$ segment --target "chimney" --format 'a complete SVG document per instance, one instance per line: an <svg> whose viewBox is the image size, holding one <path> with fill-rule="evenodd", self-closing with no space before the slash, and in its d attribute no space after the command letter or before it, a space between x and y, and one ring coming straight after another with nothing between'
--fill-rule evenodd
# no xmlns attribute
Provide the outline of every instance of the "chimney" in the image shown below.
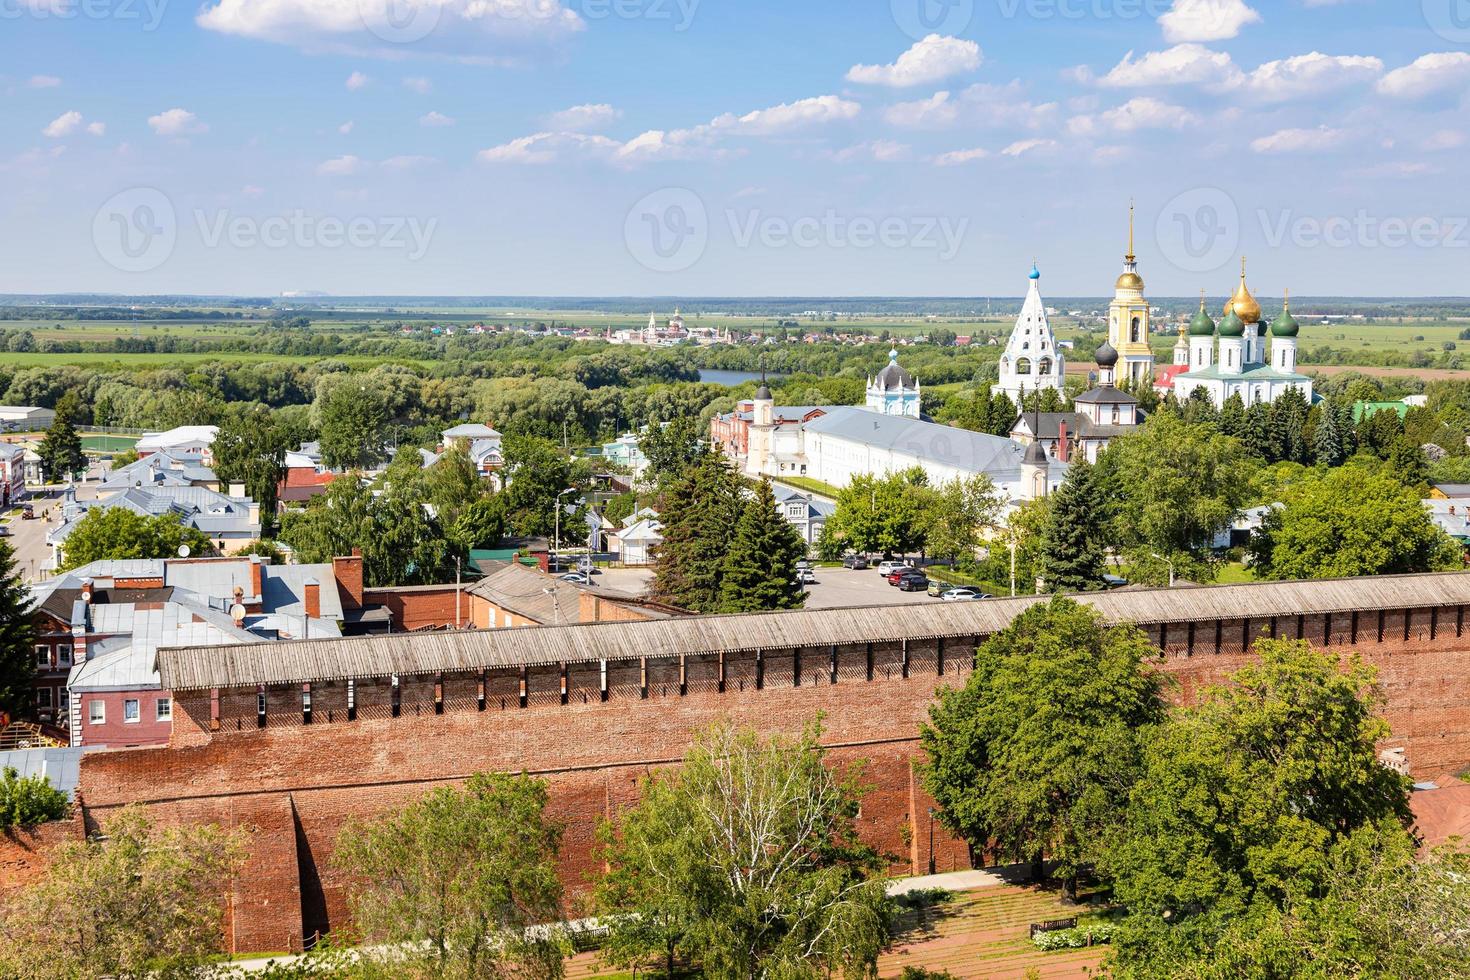
<svg viewBox="0 0 1470 980"><path fill-rule="evenodd" d="M246 498L246 490L243 482L230 482L227 487L227 496L234 498Z"/></svg>
<svg viewBox="0 0 1470 980"><path fill-rule="evenodd" d="M304 604L306 616L310 618L321 618L321 609L320 584L314 579L309 579L304 584Z"/></svg>
<svg viewBox="0 0 1470 980"><path fill-rule="evenodd" d="M263 597L263 561L261 556L253 555L250 558L251 593L253 597Z"/></svg>
<svg viewBox="0 0 1470 980"><path fill-rule="evenodd" d="M83 579L81 589L81 597L83 602L90 604L93 600L93 580L89 577ZM1450 512L1453 513L1453 507Z"/></svg>
<svg viewBox="0 0 1470 980"><path fill-rule="evenodd" d="M1067 426L1065 421L1059 421L1058 460L1064 463L1069 463L1070 448L1068 436Z"/></svg>
<svg viewBox="0 0 1470 980"><path fill-rule="evenodd" d="M364 599L363 584L363 561L359 549L354 549L354 554L349 557L334 557L332 561L334 577L343 607L349 609L362 609Z"/></svg>

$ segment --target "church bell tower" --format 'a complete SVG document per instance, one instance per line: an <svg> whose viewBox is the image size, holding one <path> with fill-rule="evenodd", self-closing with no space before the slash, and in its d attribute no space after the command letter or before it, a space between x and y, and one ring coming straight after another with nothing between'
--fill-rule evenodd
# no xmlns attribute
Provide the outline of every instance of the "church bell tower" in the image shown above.
<svg viewBox="0 0 1470 980"><path fill-rule="evenodd" d="M1124 271L1115 282L1115 296L1109 306L1109 341L1120 354L1119 380L1128 382L1134 388L1151 380L1154 372L1154 357L1149 343L1150 329L1150 306L1144 295L1145 283L1138 273L1134 242L1134 207L1130 202L1128 251L1125 257Z"/></svg>

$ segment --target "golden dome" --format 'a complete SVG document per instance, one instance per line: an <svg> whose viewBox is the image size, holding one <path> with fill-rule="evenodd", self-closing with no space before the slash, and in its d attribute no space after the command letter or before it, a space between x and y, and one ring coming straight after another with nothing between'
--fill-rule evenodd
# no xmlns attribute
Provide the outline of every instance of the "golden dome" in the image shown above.
<svg viewBox="0 0 1470 980"><path fill-rule="evenodd" d="M1121 290L1126 289L1131 290L1142 291L1145 287L1143 279L1135 272L1128 271L1120 275L1116 281L1115 288Z"/></svg>
<svg viewBox="0 0 1470 980"><path fill-rule="evenodd" d="M1226 303L1222 314L1228 316L1232 311L1245 324L1255 324L1260 322L1261 316L1261 307L1249 290L1246 283L1245 260L1243 256L1240 283L1235 293Z"/></svg>

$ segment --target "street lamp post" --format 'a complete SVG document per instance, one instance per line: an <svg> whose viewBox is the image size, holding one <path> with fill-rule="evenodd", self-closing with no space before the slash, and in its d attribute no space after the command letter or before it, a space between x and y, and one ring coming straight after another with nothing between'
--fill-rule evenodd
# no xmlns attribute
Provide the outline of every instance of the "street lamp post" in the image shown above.
<svg viewBox="0 0 1470 980"><path fill-rule="evenodd" d="M1175 566L1173 560L1157 553L1153 553L1153 557L1165 562L1168 568L1168 587L1171 588L1175 587L1176 578L1175 571Z"/></svg>
<svg viewBox="0 0 1470 980"><path fill-rule="evenodd" d="M554 525L553 548L559 558L560 545L559 536L559 532L561 508L561 498L567 494L577 492L575 488L568 488L557 494L554 503Z"/></svg>
<svg viewBox="0 0 1470 980"><path fill-rule="evenodd" d="M934 820L935 810L931 806L928 810L929 825L928 858L928 873L932 876L936 871L936 862L933 848L934 830Z"/></svg>

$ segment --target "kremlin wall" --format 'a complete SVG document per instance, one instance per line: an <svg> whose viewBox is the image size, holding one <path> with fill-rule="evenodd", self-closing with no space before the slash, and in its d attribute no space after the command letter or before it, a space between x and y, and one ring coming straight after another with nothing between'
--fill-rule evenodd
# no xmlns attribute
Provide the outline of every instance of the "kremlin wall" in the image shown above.
<svg viewBox="0 0 1470 980"><path fill-rule="evenodd" d="M124 805L142 801L161 822L216 822L249 830L250 860L231 890L227 944L231 952L293 949L344 921L344 883L331 867L332 843L346 820L406 803L425 791L484 770L527 771L551 782L551 815L566 824L561 862L573 912L597 864L593 836L598 823L634 801L643 775L679 761L693 732L724 718L768 732L796 733L820 714L834 763L864 761L870 787L858 820L864 836L889 854L896 874L968 867L968 850L936 828L929 853L928 801L913 772L920 755L916 733L938 686L964 683L975 648L1036 598L969 603L805 611L631 622L160 651L159 668L177 699L170 747L92 754L83 759L75 834L95 830ZM1381 748L1402 750L1417 779L1445 779L1470 766L1470 573L1112 592L1084 597L1110 623L1136 622L1162 651L1174 698L1186 700L1241 666L1260 637L1300 638L1345 653L1355 650L1378 669L1393 735Z"/></svg>

